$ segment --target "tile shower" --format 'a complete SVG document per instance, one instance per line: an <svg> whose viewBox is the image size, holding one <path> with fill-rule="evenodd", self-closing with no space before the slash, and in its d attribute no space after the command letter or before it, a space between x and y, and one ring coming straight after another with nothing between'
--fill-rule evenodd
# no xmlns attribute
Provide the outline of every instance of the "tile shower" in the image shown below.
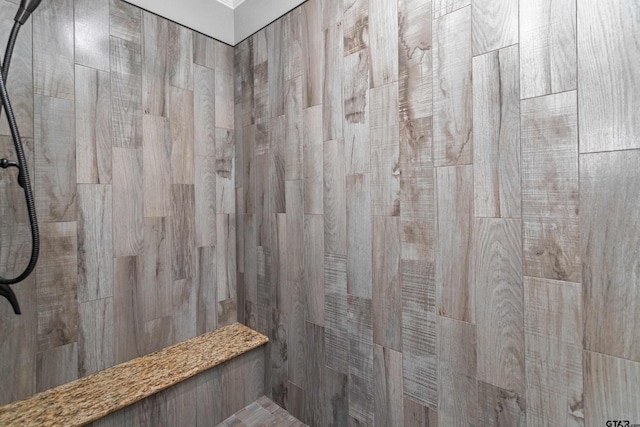
<svg viewBox="0 0 640 427"><path fill-rule="evenodd" d="M269 336L264 387L268 396L309 425L603 425L608 418L640 422L640 292L638 248L640 244L640 118L639 51L640 7L632 0L501 0L310 0L233 48L117 0L45 0L22 36L9 83L27 145L43 236L43 255L35 275L16 288L25 314L15 318L7 304L0 305L0 352L1 404L20 398L237 320ZM17 272L28 253L28 229L13 175L0 178L0 269ZM0 0L0 41L5 39L16 4ZM12 154L5 120L0 125L1 155Z"/></svg>

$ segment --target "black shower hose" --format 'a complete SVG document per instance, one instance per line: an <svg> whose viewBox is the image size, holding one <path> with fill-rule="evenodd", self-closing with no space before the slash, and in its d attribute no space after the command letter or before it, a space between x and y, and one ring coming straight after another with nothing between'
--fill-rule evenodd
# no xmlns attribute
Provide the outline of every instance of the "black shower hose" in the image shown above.
<svg viewBox="0 0 640 427"><path fill-rule="evenodd" d="M18 181L24 191L30 224L32 240L31 256L28 264L25 270L19 275L11 280L0 276L0 294L8 299L12 306L16 314L22 314L16 297L9 285L15 284L24 280L32 273L36 265L38 259L40 246L40 239L33 193L29 176L27 164L18 127L6 87L6 83L8 75L11 59L19 31L22 24L16 21L12 29L2 65L2 77L0 80L0 97L5 110L15 148L19 171Z"/></svg>

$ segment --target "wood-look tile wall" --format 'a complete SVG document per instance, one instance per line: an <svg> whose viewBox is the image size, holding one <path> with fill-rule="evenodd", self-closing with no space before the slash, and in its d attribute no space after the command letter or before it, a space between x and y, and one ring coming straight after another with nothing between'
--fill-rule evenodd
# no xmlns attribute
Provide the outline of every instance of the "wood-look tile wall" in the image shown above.
<svg viewBox="0 0 640 427"><path fill-rule="evenodd" d="M237 135L237 217L239 318L271 337L265 390L275 400L310 425L604 425L609 418L640 422L640 274L640 197L640 85L637 71L640 67L640 6L633 0L500 1L494 0L311 0L235 47L235 116Z"/></svg>
<svg viewBox="0 0 640 427"><path fill-rule="evenodd" d="M34 187L42 240L41 256L37 269L27 281L14 286L24 314L16 317L4 299L0 303L0 405L212 330L236 320L236 248L233 48L118 0L45 0L20 33L15 51L8 86L21 130ZM0 275L13 278L27 264L30 248L30 236L23 196L13 171L0 171ZM18 6L14 0L0 0L0 40L7 39ZM0 126L0 155L16 158L4 114Z"/></svg>

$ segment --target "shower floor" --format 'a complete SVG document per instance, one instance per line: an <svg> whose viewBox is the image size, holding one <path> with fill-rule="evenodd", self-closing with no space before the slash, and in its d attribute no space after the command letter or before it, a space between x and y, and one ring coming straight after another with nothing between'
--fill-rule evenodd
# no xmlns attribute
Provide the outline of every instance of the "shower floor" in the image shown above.
<svg viewBox="0 0 640 427"><path fill-rule="evenodd" d="M255 427L259 426L282 427L301 427L306 425L294 417L285 410L269 399L264 396L255 401L222 422L216 427Z"/></svg>

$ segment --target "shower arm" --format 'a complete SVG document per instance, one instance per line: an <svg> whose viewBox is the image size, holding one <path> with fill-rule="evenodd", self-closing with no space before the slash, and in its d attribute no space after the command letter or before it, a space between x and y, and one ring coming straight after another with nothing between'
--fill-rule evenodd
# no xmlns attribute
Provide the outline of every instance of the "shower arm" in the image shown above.
<svg viewBox="0 0 640 427"><path fill-rule="evenodd" d="M5 110L16 152L17 162L12 162L6 159L0 159L0 168L14 167L18 168L18 184L23 187L31 229L32 240L31 257L25 270L18 276L12 279L6 279L0 275L0 295L8 300L16 314L21 314L20 306L14 292L9 286L25 279L34 271L39 254L40 240L34 201L27 165L17 124L6 87L6 83L14 47L21 27L31 14L40 4L41 0L22 0L8 41L1 69L0 88L0 96L3 106Z"/></svg>

